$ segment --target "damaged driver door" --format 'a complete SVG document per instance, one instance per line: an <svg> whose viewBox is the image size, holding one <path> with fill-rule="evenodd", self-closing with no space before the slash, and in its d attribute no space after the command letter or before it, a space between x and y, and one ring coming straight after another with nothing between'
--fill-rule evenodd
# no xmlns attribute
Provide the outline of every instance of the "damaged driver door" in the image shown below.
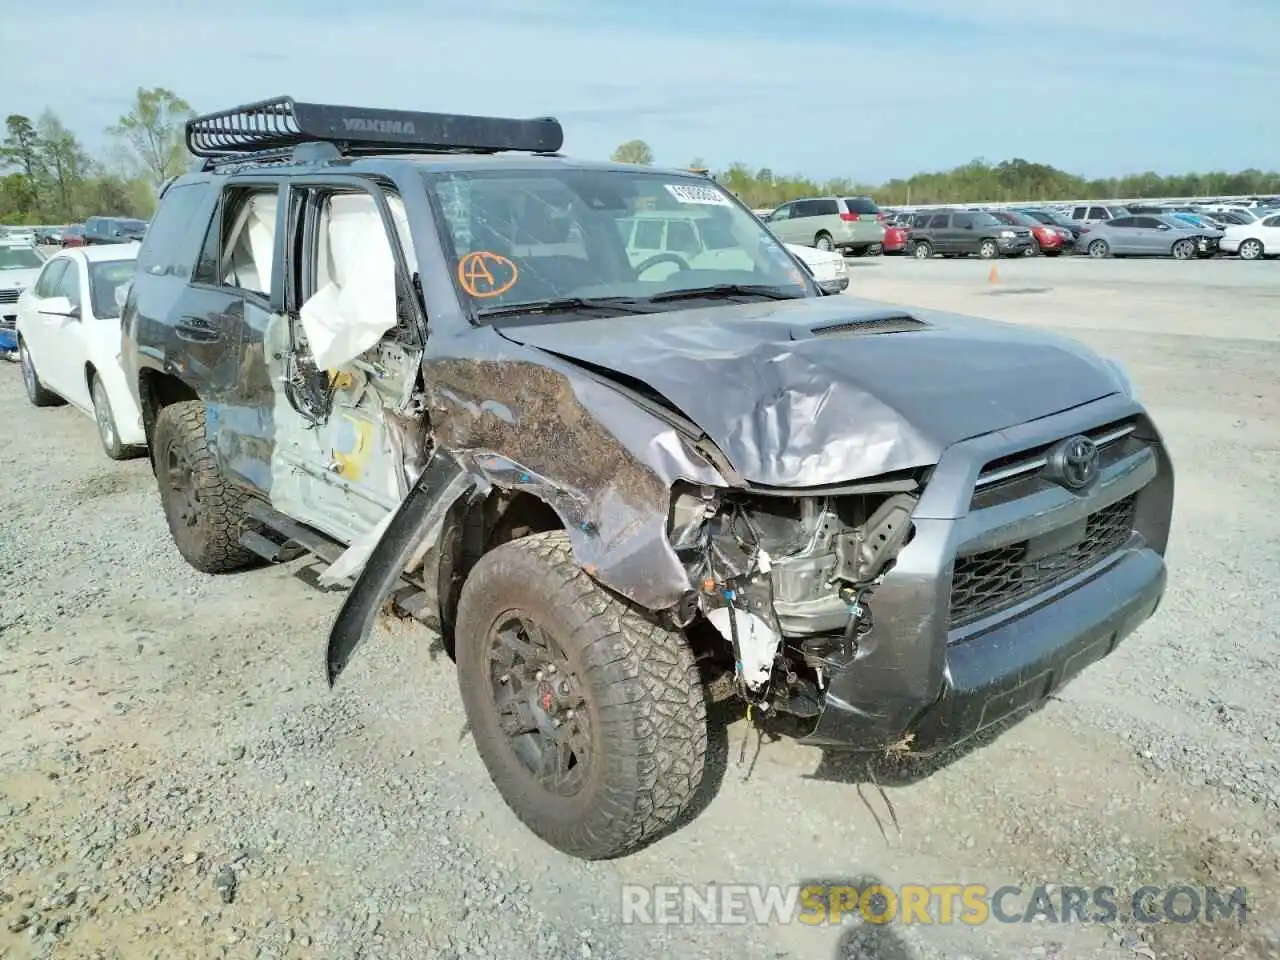
<svg viewBox="0 0 1280 960"><path fill-rule="evenodd" d="M406 496L425 465L425 429L418 386L423 345L407 265L414 262L410 233L400 198L383 192L363 177L294 180L290 187L289 246L295 252L287 278L286 311L267 351L279 390L271 500L276 509L347 544L378 532Z"/></svg>

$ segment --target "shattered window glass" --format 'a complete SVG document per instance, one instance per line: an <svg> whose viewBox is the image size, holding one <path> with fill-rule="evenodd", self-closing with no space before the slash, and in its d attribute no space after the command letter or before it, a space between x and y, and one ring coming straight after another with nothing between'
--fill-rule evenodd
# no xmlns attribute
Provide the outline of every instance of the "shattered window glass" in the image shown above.
<svg viewBox="0 0 1280 960"><path fill-rule="evenodd" d="M714 183L702 178L628 170L506 166L496 169L423 172L423 176L436 197L459 291L478 310L563 299L634 298L726 285L765 288L779 296L808 296L817 294L795 267L794 260L754 217Z"/></svg>

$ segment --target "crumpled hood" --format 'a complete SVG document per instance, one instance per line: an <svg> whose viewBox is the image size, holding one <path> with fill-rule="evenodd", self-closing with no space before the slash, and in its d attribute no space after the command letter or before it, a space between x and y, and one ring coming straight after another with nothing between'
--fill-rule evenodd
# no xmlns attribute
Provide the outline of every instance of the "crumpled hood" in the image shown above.
<svg viewBox="0 0 1280 960"><path fill-rule="evenodd" d="M1079 343L1024 327L841 297L711 307L628 317L509 325L499 330L507 339L640 380L680 410L713 440L741 476L752 483L780 487L807 487L853 480L936 463L945 448L959 441L1053 414L1123 389L1111 366ZM874 333L875 325L858 330L855 322L907 315L923 323L917 329ZM852 322L856 329L815 334L813 329Z"/></svg>

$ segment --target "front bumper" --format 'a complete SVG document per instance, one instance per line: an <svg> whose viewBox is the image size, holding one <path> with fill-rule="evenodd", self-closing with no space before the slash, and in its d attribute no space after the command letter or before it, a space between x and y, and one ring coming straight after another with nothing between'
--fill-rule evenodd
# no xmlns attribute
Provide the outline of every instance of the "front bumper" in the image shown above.
<svg viewBox="0 0 1280 960"><path fill-rule="evenodd" d="M1017 237L1013 238L997 238L997 245L1000 252L1003 255L1024 253L1032 248L1033 242L1030 237L1024 238Z"/></svg>
<svg viewBox="0 0 1280 960"><path fill-rule="evenodd" d="M900 743L912 754L932 754L1039 703L1088 664L1103 658L1156 611L1166 585L1164 554L1172 510L1173 474L1163 443L1138 404L1118 394L1057 416L955 445L938 464L913 517L915 534L868 602L875 624L848 661L831 675L821 716L805 744L860 751L880 751ZM951 584L956 556L1007 546L1069 525L1134 496L1134 530L1120 548L1042 591L982 619L957 627L951 626ZM1104 468L1097 484L1085 495L1048 485L1030 497L970 510L975 482L983 463L1129 417L1138 417L1142 445Z"/></svg>

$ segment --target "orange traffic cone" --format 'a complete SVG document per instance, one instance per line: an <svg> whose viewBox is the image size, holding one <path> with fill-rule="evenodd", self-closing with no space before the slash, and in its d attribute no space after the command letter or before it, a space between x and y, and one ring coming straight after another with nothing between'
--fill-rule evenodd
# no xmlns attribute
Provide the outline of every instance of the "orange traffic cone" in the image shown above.
<svg viewBox="0 0 1280 960"><path fill-rule="evenodd" d="M989 284L994 285L999 283L999 277L998 266L993 263L989 273Z"/></svg>

